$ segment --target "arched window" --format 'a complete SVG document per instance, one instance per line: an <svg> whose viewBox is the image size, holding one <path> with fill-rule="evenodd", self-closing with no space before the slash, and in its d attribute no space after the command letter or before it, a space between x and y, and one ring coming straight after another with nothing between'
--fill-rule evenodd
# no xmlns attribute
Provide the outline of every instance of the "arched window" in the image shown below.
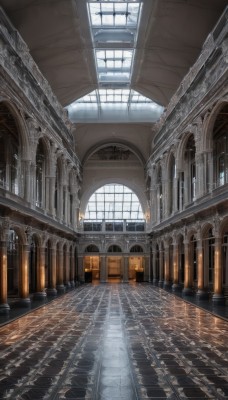
<svg viewBox="0 0 228 400"><path fill-rule="evenodd" d="M85 250L85 252L90 252L94 253L95 252L99 252L99 250L97 246L92 244L90 245L88 245Z"/></svg>
<svg viewBox="0 0 228 400"><path fill-rule="evenodd" d="M36 158L36 206L40 207L44 207L45 195L45 174L46 176L45 169L45 156L44 147L42 141L43 140L40 140L37 147Z"/></svg>
<svg viewBox="0 0 228 400"><path fill-rule="evenodd" d="M213 134L213 145L214 175L215 187L221 186L228 182L228 127L227 129L228 123L228 104L222 108L217 117L214 125Z"/></svg>
<svg viewBox="0 0 228 400"><path fill-rule="evenodd" d="M109 245L108 252L116 252L117 253L122 252L121 248L119 247L121 246L115 245L111 245L110 247Z"/></svg>
<svg viewBox="0 0 228 400"><path fill-rule="evenodd" d="M131 247L130 252L133 253L139 253L143 252L143 248L139 245L135 245Z"/></svg>
<svg viewBox="0 0 228 400"><path fill-rule="evenodd" d="M15 120L7 106L1 102L0 107L0 183L1 187L7 189L13 193L17 195L19 194L19 175L20 177L19 168L20 168L19 161L19 137L20 137L17 126Z"/></svg>
<svg viewBox="0 0 228 400"><path fill-rule="evenodd" d="M90 198L85 212L85 220L91 221L108 220L112 221L125 220L129 220L133 221L144 220L144 217L141 205L137 196L132 190L127 187L123 185L117 184L108 184L98 189Z"/></svg>

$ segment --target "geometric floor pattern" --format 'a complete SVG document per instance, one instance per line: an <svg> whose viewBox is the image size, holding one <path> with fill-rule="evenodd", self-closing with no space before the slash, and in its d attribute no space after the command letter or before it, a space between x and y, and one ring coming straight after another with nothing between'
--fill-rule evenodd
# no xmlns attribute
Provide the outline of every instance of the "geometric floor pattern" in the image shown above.
<svg viewBox="0 0 228 400"><path fill-rule="evenodd" d="M228 322L210 314L157 287L147 284L89 284L80 287L44 306L0 328L0 399L27 400L87 399L94 400L196 399L228 399Z"/></svg>

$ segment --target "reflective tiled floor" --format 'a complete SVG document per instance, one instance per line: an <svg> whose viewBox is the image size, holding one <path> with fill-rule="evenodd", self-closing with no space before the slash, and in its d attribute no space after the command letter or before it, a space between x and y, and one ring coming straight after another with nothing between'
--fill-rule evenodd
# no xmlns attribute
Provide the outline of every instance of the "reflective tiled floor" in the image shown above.
<svg viewBox="0 0 228 400"><path fill-rule="evenodd" d="M146 284L131 285L127 284L117 284L95 285L89 284L72 291L44 306L0 328L0 360L1 364L0 383L0 398L17 400L26 399L70 399L115 400L158 399L228 399L228 322L218 318L209 313L190 304L157 287Z"/></svg>

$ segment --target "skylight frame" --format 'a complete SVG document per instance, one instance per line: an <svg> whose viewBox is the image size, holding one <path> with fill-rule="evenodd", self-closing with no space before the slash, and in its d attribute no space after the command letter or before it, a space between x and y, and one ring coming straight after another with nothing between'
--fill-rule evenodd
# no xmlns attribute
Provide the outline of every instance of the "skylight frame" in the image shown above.
<svg viewBox="0 0 228 400"><path fill-rule="evenodd" d="M88 8L90 19L90 24L92 29L101 28L107 29L114 28L122 29L137 28L139 20L140 14L140 5L141 1L110 1L99 1L101 2L93 1L88 1ZM122 11L120 6L120 5L122 5ZM134 19L131 21L132 17ZM119 18L119 23L118 20L118 16Z"/></svg>

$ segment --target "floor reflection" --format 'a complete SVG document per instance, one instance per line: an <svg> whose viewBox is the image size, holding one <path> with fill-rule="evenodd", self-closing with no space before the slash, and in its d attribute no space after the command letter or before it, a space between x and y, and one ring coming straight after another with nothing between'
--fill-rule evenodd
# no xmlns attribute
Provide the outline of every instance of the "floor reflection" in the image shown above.
<svg viewBox="0 0 228 400"><path fill-rule="evenodd" d="M0 399L73 399L109 400L170 399L228 399L228 323L156 287L146 284L119 284L113 283L108 285L100 284L83 286L20 318L0 328L0 353L1 361L0 384Z"/></svg>

